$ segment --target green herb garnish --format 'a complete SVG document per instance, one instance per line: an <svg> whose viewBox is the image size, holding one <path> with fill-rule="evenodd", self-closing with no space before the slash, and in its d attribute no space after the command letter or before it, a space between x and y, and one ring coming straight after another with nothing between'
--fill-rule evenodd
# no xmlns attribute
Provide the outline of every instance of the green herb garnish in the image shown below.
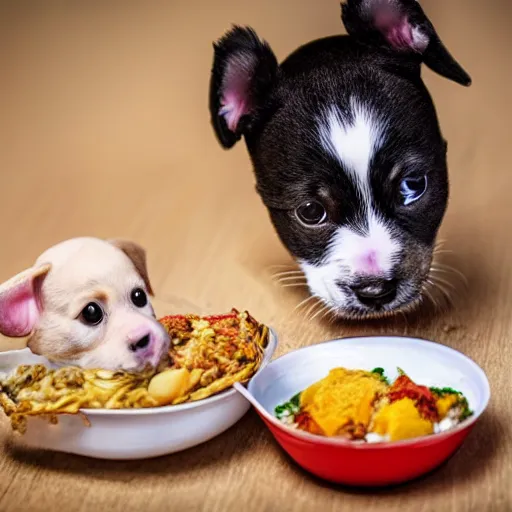
<svg viewBox="0 0 512 512"><path fill-rule="evenodd" d="M441 388L433 387L429 387L430 391L435 394L442 396L452 394L462 395L462 392L452 389L454 388L447 387Z"/></svg>
<svg viewBox="0 0 512 512"><path fill-rule="evenodd" d="M300 394L302 393L298 393L292 397L289 401L281 405L276 406L274 411L277 418L280 419L285 416L289 415L293 416L300 411Z"/></svg>
<svg viewBox="0 0 512 512"><path fill-rule="evenodd" d="M300 397L301 393L297 393L295 396L290 399L290 404L297 408L300 408Z"/></svg>
<svg viewBox="0 0 512 512"><path fill-rule="evenodd" d="M378 375L383 382L389 385L389 381L387 377L385 375L385 370L382 368L378 367L378 368L373 369L371 373Z"/></svg>
<svg viewBox="0 0 512 512"><path fill-rule="evenodd" d="M469 404L465 398L461 401L462 411L462 412L459 418L460 421L462 421L473 415L473 411L469 408Z"/></svg>

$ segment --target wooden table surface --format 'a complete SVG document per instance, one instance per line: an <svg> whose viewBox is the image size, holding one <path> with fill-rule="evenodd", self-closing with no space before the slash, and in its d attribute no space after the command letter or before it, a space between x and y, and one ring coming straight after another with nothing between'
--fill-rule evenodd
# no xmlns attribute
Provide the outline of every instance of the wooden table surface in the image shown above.
<svg viewBox="0 0 512 512"><path fill-rule="evenodd" d="M0 430L0 510L132 511L144 510L267 511L335 510L496 511L512 510L512 355L511 342L512 274L510 270L512 172L510 162L511 71L510 58L512 3L508 0L423 0L423 5L449 48L470 72L475 84L467 90L425 71L449 144L452 196L440 237L445 240L444 262L466 275L470 284L464 289L453 272L454 307L436 312L425 309L413 317L378 323L329 324L317 319L309 320L293 309L306 296L301 288L281 288L272 277L278 266L292 263L277 239L255 189L248 156L242 144L227 153L219 148L210 129L207 96L213 41L234 22L252 25L270 42L281 60L298 45L314 38L343 32L337 0L262 0L172 1L162 2L2 2L0 45L0 215L1 221L0 282L31 265L41 251L60 240L81 235L128 237L146 246L159 313L178 311L223 312L234 306L247 309L280 333L279 354L327 339L358 334L404 334L429 338L465 352L487 371L492 390L492 404L462 450L446 465L426 478L396 489L364 492L335 487L313 479L290 462L252 411L221 437L182 453L154 460L131 462L108 462L58 454L15 450L5 421ZM1 339L1 349L23 346L23 340Z"/></svg>

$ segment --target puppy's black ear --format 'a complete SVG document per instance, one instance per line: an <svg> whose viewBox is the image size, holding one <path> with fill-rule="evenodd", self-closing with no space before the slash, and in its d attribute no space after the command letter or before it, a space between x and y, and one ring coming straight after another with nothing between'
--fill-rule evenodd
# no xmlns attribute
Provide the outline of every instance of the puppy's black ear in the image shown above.
<svg viewBox="0 0 512 512"><path fill-rule="evenodd" d="M450 54L440 39L430 21L417 0L347 0L342 6L342 20L349 34L364 43L382 46L396 52L409 53L413 56L419 56L424 63L435 72L446 78L468 87L471 83L471 78Z"/></svg>
<svg viewBox="0 0 512 512"><path fill-rule="evenodd" d="M214 59L210 84L210 109L212 124L219 141L224 148L231 148L250 127L258 115L259 110L267 98L276 80L278 65L276 58L268 44L260 39L252 29L236 26L214 44Z"/></svg>

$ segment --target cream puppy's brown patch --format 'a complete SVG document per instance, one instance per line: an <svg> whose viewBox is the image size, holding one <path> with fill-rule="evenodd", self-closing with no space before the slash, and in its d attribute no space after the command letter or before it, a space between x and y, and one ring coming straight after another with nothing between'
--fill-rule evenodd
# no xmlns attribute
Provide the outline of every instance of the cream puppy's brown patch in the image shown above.
<svg viewBox="0 0 512 512"><path fill-rule="evenodd" d="M19 337L29 336L28 345L32 351L57 363L113 369L137 370L147 365L156 366L167 349L169 342L167 334L157 320L148 296L153 293L147 270L145 251L136 243L118 240L110 241L84 237L68 240L50 248L39 257L32 268L27 269L0 286L0 332L6 336Z"/></svg>

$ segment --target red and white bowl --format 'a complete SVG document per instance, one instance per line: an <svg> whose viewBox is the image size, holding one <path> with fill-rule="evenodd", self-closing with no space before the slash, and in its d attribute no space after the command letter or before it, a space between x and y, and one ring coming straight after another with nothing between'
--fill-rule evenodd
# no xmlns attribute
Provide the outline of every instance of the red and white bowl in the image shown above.
<svg viewBox="0 0 512 512"><path fill-rule="evenodd" d="M466 356L442 345L417 339L389 337L374 337L335 340L308 347L287 354L273 361L255 376L248 385L248 391L259 404L257 411L283 449L304 469L325 480L352 486L384 486L406 482L429 472L444 462L458 450L486 408L490 398L489 383L482 369ZM388 377L393 380L397 375L397 367L401 368L418 384L440 387L450 387L462 391L467 398L473 415L451 430L441 433L399 442L385 442L376 444L356 443L340 439L318 436L294 429L278 421L274 415L274 408L322 378L334 367L370 370L377 367L384 368Z"/></svg>

